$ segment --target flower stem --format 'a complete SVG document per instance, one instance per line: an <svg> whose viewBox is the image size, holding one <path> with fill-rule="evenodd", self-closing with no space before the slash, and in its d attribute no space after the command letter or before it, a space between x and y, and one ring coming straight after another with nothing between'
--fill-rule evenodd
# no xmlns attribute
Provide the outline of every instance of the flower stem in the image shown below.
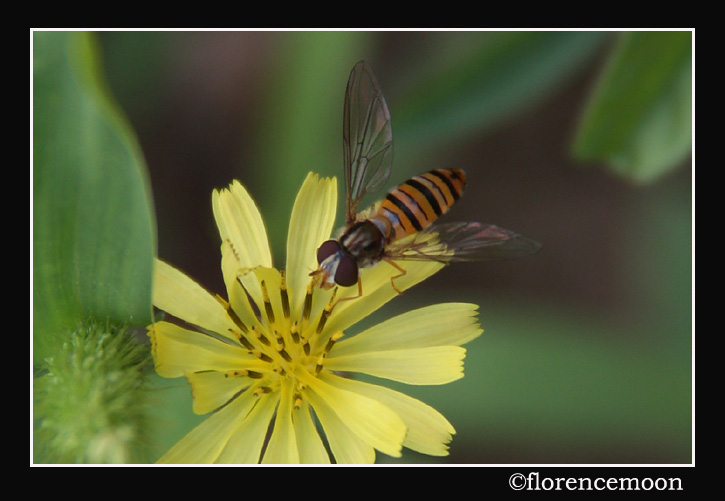
<svg viewBox="0 0 725 501"><path fill-rule="evenodd" d="M96 322L87 322L57 338L52 353L36 371L34 382L34 462L50 463L124 463L137 461L141 459L147 424L145 413L148 391L144 382L144 366L150 366L149 350L136 342L126 329Z"/></svg>

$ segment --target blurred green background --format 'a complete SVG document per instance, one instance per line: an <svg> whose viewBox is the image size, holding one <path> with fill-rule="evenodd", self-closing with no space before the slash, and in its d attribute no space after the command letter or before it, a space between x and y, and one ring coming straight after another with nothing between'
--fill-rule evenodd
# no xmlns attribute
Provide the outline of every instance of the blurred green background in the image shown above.
<svg viewBox="0 0 725 501"><path fill-rule="evenodd" d="M691 124L691 33L545 32L246 32L102 32L97 35L106 81L136 134L147 165L158 234L158 254L212 291L223 292L218 237L211 210L211 190L238 178L251 192L265 217L277 265L283 265L288 220L294 198L308 171L342 178L342 109L348 72L361 58L371 62L390 107L395 141L394 169L388 187L422 171L442 166L466 169L468 189L446 220L477 220L513 229L544 244L540 254L521 260L453 265L389 304L362 325L369 325L409 309L448 300L478 303L484 335L467 346L466 378L442 387L400 387L441 411L457 429L447 463L688 463L692 462L693 262ZM189 388L182 380L159 380L157 390L158 456L200 419L192 414ZM442 462L410 453L397 460L378 455L380 462Z"/></svg>

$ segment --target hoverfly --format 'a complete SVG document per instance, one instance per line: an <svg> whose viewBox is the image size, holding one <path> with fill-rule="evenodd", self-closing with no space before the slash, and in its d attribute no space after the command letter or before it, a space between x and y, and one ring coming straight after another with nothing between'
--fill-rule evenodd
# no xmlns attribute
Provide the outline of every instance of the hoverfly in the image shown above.
<svg viewBox="0 0 725 501"><path fill-rule="evenodd" d="M432 224L462 196L466 180L465 171L458 169L436 169L412 178L392 189L382 201L365 214L358 214L359 204L365 195L379 190L390 177L393 155L393 138L389 109L371 68L366 62L360 61L352 70L346 88L343 125L344 171L346 194L346 223L338 239L327 240L317 250L318 269L311 273L322 288L328 289L336 285L347 287L358 283L359 297L363 292L358 270L386 260L401 273L390 277L392 286L399 293L394 281L407 272L394 262L400 260L435 260L443 263L521 257L537 252L541 247L539 243L498 226L474 222Z"/></svg>

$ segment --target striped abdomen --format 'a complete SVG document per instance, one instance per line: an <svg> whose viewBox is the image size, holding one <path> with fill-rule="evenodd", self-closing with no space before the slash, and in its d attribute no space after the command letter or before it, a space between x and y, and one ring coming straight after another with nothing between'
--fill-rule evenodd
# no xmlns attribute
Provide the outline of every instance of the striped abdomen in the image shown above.
<svg viewBox="0 0 725 501"><path fill-rule="evenodd" d="M427 227L448 210L461 195L465 186L465 172L460 169L437 169L414 177L403 183L389 192L379 208L373 219L385 220L389 223L390 231L386 236L388 243L419 231Z"/></svg>

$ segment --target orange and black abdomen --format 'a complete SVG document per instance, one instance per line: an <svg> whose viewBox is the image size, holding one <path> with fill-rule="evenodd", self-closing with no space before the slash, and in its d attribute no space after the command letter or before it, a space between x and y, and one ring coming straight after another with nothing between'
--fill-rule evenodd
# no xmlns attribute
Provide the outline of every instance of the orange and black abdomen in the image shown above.
<svg viewBox="0 0 725 501"><path fill-rule="evenodd" d="M462 194L465 184L465 171L458 169L438 169L413 177L389 192L374 217L387 219L392 229L387 241L392 241L422 230L432 223L449 209Z"/></svg>

